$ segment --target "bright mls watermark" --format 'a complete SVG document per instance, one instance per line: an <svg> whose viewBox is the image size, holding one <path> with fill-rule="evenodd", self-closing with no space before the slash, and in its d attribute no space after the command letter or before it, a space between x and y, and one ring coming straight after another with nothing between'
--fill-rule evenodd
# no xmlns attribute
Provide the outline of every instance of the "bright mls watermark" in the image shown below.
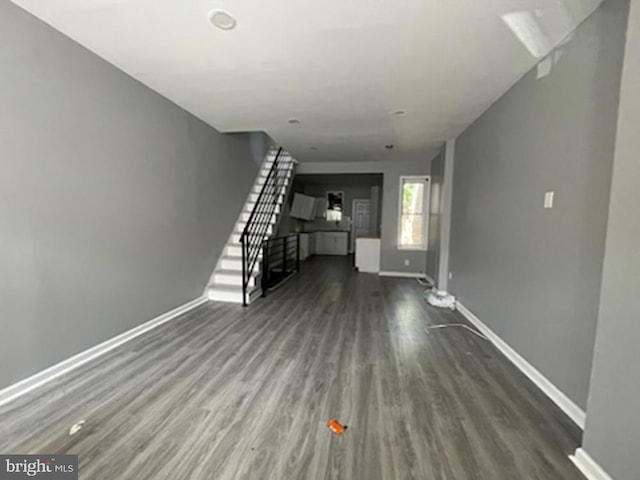
<svg viewBox="0 0 640 480"><path fill-rule="evenodd" d="M33 479L38 480L42 479L51 480L78 480L78 455L0 455L0 480L22 480Z"/></svg>

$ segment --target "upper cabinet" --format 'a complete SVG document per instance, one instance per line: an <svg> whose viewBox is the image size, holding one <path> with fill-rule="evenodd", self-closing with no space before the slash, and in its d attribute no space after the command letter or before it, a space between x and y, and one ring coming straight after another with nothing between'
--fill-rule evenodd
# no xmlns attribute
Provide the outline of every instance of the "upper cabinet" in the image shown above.
<svg viewBox="0 0 640 480"><path fill-rule="evenodd" d="M316 198L309 196L297 193L295 193L292 205L290 212L291 217L300 219L305 220L313 220L316 214L317 207L316 206Z"/></svg>

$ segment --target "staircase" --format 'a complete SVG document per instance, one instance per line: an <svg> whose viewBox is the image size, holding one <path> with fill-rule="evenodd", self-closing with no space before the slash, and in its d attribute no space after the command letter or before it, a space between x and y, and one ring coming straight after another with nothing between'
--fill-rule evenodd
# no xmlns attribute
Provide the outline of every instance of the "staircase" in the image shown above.
<svg viewBox="0 0 640 480"><path fill-rule="evenodd" d="M213 273L206 291L210 300L248 304L262 295L261 278L263 242L276 231L285 200L293 179L293 171L296 162L287 151L271 149L262 165L251 192Z"/></svg>

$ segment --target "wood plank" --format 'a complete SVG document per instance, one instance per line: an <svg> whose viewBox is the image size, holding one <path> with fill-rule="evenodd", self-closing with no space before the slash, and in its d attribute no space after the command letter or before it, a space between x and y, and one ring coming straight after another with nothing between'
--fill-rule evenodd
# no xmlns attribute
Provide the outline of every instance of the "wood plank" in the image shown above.
<svg viewBox="0 0 640 480"><path fill-rule="evenodd" d="M136 339L0 409L0 451L12 453L72 453L80 455L80 477L86 479L339 479L500 479L581 480L580 474L566 457L579 445L581 433L565 415L488 342L461 329L426 330L432 324L465 322L458 313L436 309L424 303L421 286L415 281L355 273L346 257L316 257L302 264L303 271L271 295L248 307L212 302ZM349 426L340 438L330 433L325 423L334 416ZM83 419L87 424L76 436L68 437L69 426Z"/></svg>

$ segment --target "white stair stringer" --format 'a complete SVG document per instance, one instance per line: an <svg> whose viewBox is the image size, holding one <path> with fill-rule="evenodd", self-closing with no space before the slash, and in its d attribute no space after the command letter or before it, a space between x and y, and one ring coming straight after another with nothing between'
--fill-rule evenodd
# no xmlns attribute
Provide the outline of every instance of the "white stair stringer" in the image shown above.
<svg viewBox="0 0 640 480"><path fill-rule="evenodd" d="M210 300L242 304L242 249L240 238L255 206L263 186L270 171L277 153L277 149L272 149L267 155L259 171L255 182L212 275L207 286L207 295ZM280 170L286 170L285 181L277 198L274 213L268 222L267 236L272 235L276 229L286 196L293 181L295 160L286 152L282 151L283 158L288 159ZM257 261L247 289L246 301L247 305L261 296L261 255Z"/></svg>

